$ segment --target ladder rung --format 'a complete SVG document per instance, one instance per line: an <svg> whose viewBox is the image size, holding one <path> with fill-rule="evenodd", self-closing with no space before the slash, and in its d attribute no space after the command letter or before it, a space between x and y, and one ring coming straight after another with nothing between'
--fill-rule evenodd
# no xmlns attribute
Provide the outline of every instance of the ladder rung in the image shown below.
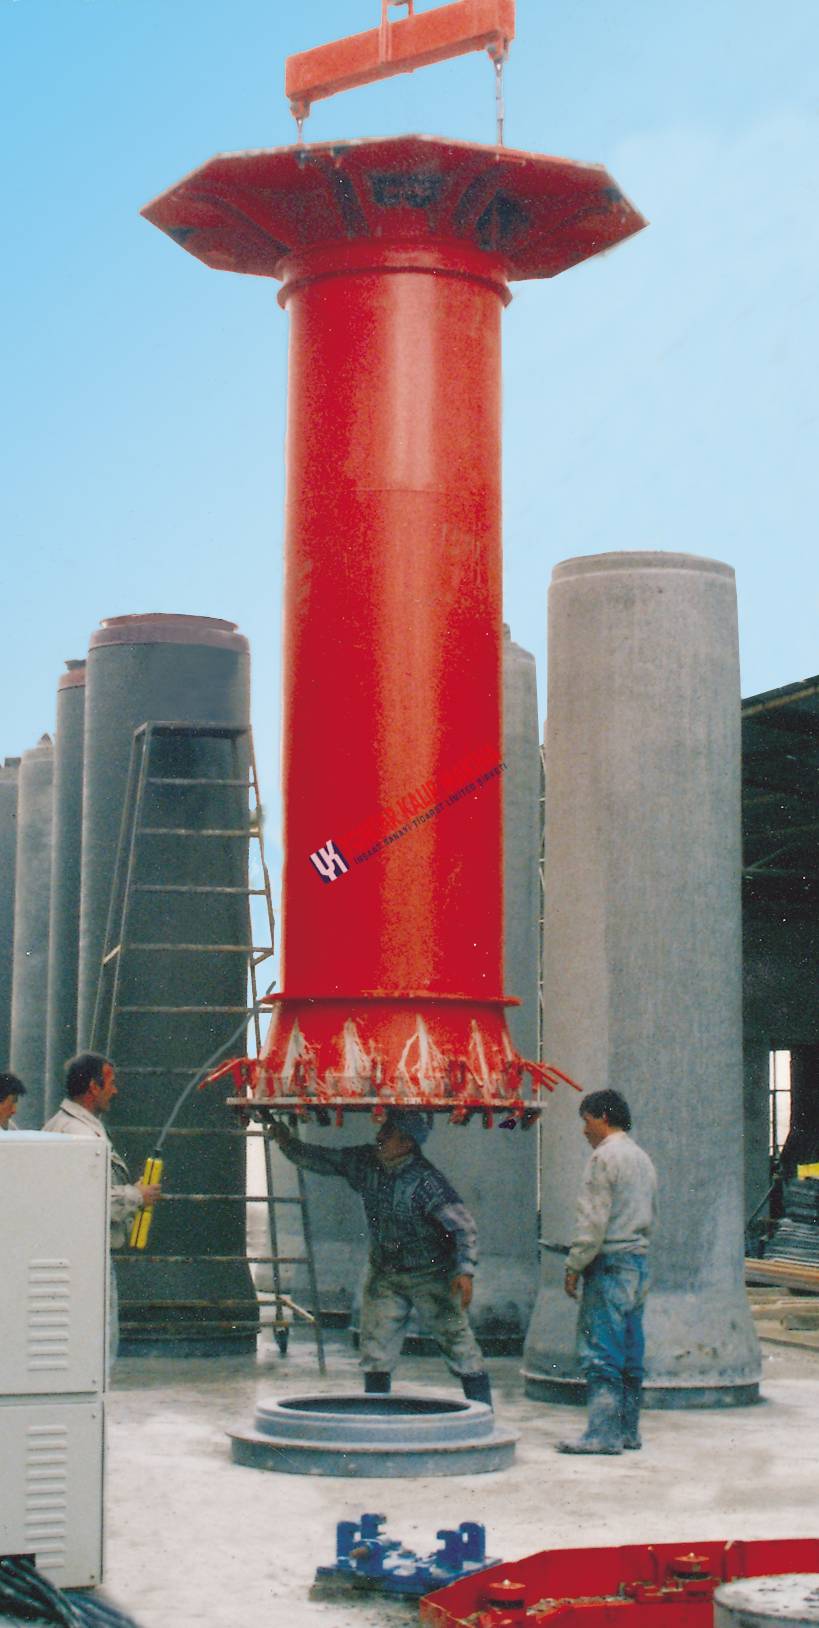
<svg viewBox="0 0 819 1628"><path fill-rule="evenodd" d="M117 1076L127 1077L131 1075L179 1075L191 1078L194 1071L188 1066L165 1067L158 1065L141 1065L117 1064ZM118 1122L117 1129L127 1131L155 1131L156 1127L121 1125Z"/></svg>
<svg viewBox="0 0 819 1628"><path fill-rule="evenodd" d="M270 1202L299 1204L303 1202L297 1197L285 1196L271 1200L267 1194L253 1195L238 1193L163 1193L162 1204L174 1202L184 1203L193 1202L201 1203L224 1202L267 1204Z"/></svg>
<svg viewBox="0 0 819 1628"><path fill-rule="evenodd" d="M164 884L134 883L131 890L137 892L224 894L250 896L266 896L266 889L256 888L194 884Z"/></svg>
<svg viewBox="0 0 819 1628"><path fill-rule="evenodd" d="M251 790L251 781L244 779L198 777L156 777L148 776L145 784L175 786L207 786L234 787Z"/></svg>
<svg viewBox="0 0 819 1628"><path fill-rule="evenodd" d="M121 945L118 944L111 949L103 958L102 965L105 966L119 955L121 951Z"/></svg>
<svg viewBox="0 0 819 1628"><path fill-rule="evenodd" d="M304 1204L299 1197L286 1195L280 1197L265 1195L250 1195L239 1193L219 1193L215 1194L205 1193L163 1193L162 1204L175 1202L186 1203L234 1202L244 1204L253 1203L257 1204L282 1203L294 1204L306 1209L306 1200Z"/></svg>
<svg viewBox="0 0 819 1628"><path fill-rule="evenodd" d="M250 733L250 725L221 725L206 723L195 724L183 721L151 721L137 727L133 734L144 737L150 730L151 735L163 737L178 736L193 738L233 739Z"/></svg>
<svg viewBox="0 0 819 1628"><path fill-rule="evenodd" d="M297 1257L261 1255L257 1256L241 1254L173 1255L134 1251L130 1252L117 1250L117 1270L121 1262L124 1265L139 1261L158 1261L182 1263L194 1263L202 1261L208 1264L222 1264L235 1261L264 1265L274 1261L280 1264L304 1264L304 1257Z"/></svg>
<svg viewBox="0 0 819 1628"><path fill-rule="evenodd" d="M189 1005L179 1006L157 1005L120 1005L117 1010L121 1013L129 1013L198 1014L209 1015L215 1013L230 1013L234 1014L245 1013L250 1016L254 1010L243 1005L234 1005L207 1005L197 1006Z"/></svg>
<svg viewBox="0 0 819 1628"><path fill-rule="evenodd" d="M224 838L229 837L247 839L250 834L249 828L238 829L234 828L190 828L168 827L152 827L140 824L138 831L140 835L153 835L174 836L188 838L199 837L208 838L213 837Z"/></svg>
<svg viewBox="0 0 819 1628"><path fill-rule="evenodd" d="M162 943L151 943L133 941L126 946L129 951L182 951L194 953L205 953L209 952L271 955L273 949L250 945L222 944L197 944L166 942ZM111 957L120 949L117 945L117 950L111 952Z"/></svg>

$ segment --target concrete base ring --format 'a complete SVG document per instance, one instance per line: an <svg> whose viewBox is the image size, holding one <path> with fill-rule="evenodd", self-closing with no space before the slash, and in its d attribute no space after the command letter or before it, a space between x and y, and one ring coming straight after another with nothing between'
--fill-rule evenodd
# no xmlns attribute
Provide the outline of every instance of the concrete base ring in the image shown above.
<svg viewBox="0 0 819 1628"><path fill-rule="evenodd" d="M643 1386L642 1405L644 1411L668 1411L689 1409L719 1409L750 1406L760 1403L759 1385L756 1381L727 1383L712 1386L653 1384L649 1382ZM582 1380L548 1377L523 1369L525 1395L531 1399L558 1405L585 1406L586 1386Z"/></svg>
<svg viewBox="0 0 819 1628"><path fill-rule="evenodd" d="M339 1396L314 1395L280 1401L266 1400L257 1407L254 1430L230 1432L232 1459L238 1464L285 1473L353 1477L410 1477L484 1473L506 1468L514 1456L517 1435L497 1430L492 1409L483 1403L407 1391L384 1396L355 1393Z"/></svg>

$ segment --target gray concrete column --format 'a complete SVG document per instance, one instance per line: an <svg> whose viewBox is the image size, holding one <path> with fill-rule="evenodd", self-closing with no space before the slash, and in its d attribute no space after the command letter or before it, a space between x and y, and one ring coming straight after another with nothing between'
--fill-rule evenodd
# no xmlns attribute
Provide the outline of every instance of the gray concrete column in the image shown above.
<svg viewBox="0 0 819 1628"><path fill-rule="evenodd" d="M7 756L0 768L0 1070L8 1070L10 1058L16 858L18 785L20 758Z"/></svg>
<svg viewBox="0 0 819 1628"><path fill-rule="evenodd" d="M657 1164L662 1214L652 1254L653 1286L646 1313L648 1405L722 1405L756 1398L760 1356L744 1290L740 902L740 706L734 573L724 564L684 555L645 553L605 554L564 562L555 569L550 593L544 992L544 1054L589 1089L620 1088L632 1106L635 1136ZM575 1307L561 1291L563 1260L544 1251L543 1278L524 1353L527 1392L538 1398L583 1398L574 1353ZM545 1121L542 1212L544 1240L563 1246L571 1239L578 1183L586 1158L575 1095L566 1091L554 1097Z"/></svg>
<svg viewBox="0 0 819 1628"><path fill-rule="evenodd" d="M53 743L46 733L35 747L23 753L19 774L18 795L10 1066L26 1087L27 1093L20 1101L15 1120L21 1129L40 1129L45 1115L45 1045L53 812Z"/></svg>
<svg viewBox="0 0 819 1628"><path fill-rule="evenodd" d="M56 738L54 760L53 829L46 1038L45 1116L50 1117L56 1112L64 1092L64 1066L77 1051L77 1013L84 745L85 685L85 660L69 660L58 682Z"/></svg>

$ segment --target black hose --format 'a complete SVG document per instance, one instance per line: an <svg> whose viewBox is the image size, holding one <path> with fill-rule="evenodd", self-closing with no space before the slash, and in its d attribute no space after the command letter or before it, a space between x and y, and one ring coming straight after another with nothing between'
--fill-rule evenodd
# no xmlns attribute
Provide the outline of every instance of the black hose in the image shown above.
<svg viewBox="0 0 819 1628"><path fill-rule="evenodd" d="M98 1598L76 1591L61 1591L48 1581L28 1558L0 1557L0 1628L5 1620L28 1624L33 1628L45 1628L55 1624L60 1628L139 1628L132 1619Z"/></svg>

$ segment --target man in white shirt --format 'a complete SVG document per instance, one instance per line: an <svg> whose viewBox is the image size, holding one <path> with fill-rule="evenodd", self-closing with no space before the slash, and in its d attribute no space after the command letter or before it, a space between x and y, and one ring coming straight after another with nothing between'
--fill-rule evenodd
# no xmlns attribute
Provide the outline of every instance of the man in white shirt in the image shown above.
<svg viewBox="0 0 819 1628"><path fill-rule="evenodd" d="M574 1237L569 1251L564 1282L565 1293L576 1300L581 1277L582 1295L578 1319L578 1356L587 1387L588 1424L579 1441L559 1443L559 1452L590 1454L613 1454L640 1448L639 1421L644 1361L643 1310L648 1285L647 1250L656 1218L656 1173L649 1156L630 1139L631 1115L627 1102L618 1092L610 1089L589 1093L579 1104L584 1135L592 1150L579 1197Z"/></svg>
<svg viewBox="0 0 819 1628"><path fill-rule="evenodd" d="M104 1139L110 1148L111 1191L110 1196L110 1245L113 1250L123 1248L128 1239L131 1223L140 1208L157 1203L162 1193L158 1184L132 1183L125 1162L113 1147L101 1121L117 1092L115 1069L111 1062L100 1054L87 1052L78 1054L66 1064L65 1079L66 1094L58 1110L42 1128L48 1132ZM118 1304L116 1278L112 1265L110 1284L110 1325L109 1356L111 1363L116 1355L118 1340Z"/></svg>

